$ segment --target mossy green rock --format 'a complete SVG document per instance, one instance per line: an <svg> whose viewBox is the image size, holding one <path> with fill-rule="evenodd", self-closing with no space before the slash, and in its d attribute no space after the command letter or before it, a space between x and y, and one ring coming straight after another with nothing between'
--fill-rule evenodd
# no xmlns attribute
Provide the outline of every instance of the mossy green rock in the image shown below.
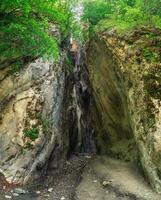
<svg viewBox="0 0 161 200"><path fill-rule="evenodd" d="M140 161L145 174L151 184L157 192L161 192L161 182L160 178L161 170L161 105L160 75L161 65L159 62L148 62L145 58L142 50L138 48L144 45L150 45L147 37L143 37L143 34L154 30L138 30L133 33L119 36L114 33L103 32L96 38L90 41L87 51L86 64L89 74L90 81L92 86L96 106L97 114L95 114L95 120L97 125L97 146L100 153L107 153L125 160L137 160L137 150L138 152ZM133 44L129 46L129 41Z"/></svg>

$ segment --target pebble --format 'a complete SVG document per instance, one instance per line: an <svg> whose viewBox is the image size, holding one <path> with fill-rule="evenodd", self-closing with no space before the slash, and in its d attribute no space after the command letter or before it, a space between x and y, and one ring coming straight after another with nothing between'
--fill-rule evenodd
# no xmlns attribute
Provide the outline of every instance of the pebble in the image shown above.
<svg viewBox="0 0 161 200"><path fill-rule="evenodd" d="M49 188L48 191L49 192L51 193L53 190L53 188Z"/></svg>
<svg viewBox="0 0 161 200"><path fill-rule="evenodd" d="M44 194L44 197L50 197L50 195L48 194Z"/></svg>
<svg viewBox="0 0 161 200"><path fill-rule="evenodd" d="M40 191L36 191L36 194L40 194L41 192Z"/></svg>
<svg viewBox="0 0 161 200"><path fill-rule="evenodd" d="M14 196L16 197L20 195L17 193L13 193L13 197Z"/></svg>
<svg viewBox="0 0 161 200"><path fill-rule="evenodd" d="M64 200L67 199L63 196L62 198L61 196L61 200Z"/></svg>
<svg viewBox="0 0 161 200"><path fill-rule="evenodd" d="M15 193L22 194L26 194L27 193L24 189L18 188L17 187L14 191Z"/></svg>
<svg viewBox="0 0 161 200"><path fill-rule="evenodd" d="M87 158L89 159L93 157L87 155L87 156L84 157Z"/></svg>
<svg viewBox="0 0 161 200"><path fill-rule="evenodd" d="M93 183L97 183L99 181L95 180L94 179Z"/></svg>
<svg viewBox="0 0 161 200"><path fill-rule="evenodd" d="M3 186L3 190L7 189L6 188L6 186Z"/></svg>
<svg viewBox="0 0 161 200"><path fill-rule="evenodd" d="M12 197L8 195L5 195L6 200L7 199L11 199Z"/></svg>
<svg viewBox="0 0 161 200"><path fill-rule="evenodd" d="M109 181L103 181L102 185L105 187L109 185L110 185L111 182Z"/></svg>

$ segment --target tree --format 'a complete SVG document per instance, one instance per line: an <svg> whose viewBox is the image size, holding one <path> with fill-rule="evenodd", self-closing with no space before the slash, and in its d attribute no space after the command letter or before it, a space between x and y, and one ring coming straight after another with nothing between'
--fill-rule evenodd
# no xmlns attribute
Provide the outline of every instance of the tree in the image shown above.
<svg viewBox="0 0 161 200"><path fill-rule="evenodd" d="M88 20L91 25L96 25L99 21L107 16L107 15L112 13L112 7L110 1L102 0L93 0L91 1L87 0L85 1L84 2L84 14L82 19L84 20Z"/></svg>
<svg viewBox="0 0 161 200"><path fill-rule="evenodd" d="M70 12L69 8L64 1L58 0L4 0L0 0L0 61L0 65L4 67L6 63L13 63L23 61L26 57L30 57L34 58L39 57L44 55L56 57L58 56L58 41L56 37L52 36L49 32L49 28L51 23L55 24L62 34L63 37L66 33L67 27L70 23L69 22L69 18Z"/></svg>
<svg viewBox="0 0 161 200"><path fill-rule="evenodd" d="M130 30L135 27L139 25L152 25L155 27L161 28L161 0L154 0L152 1L146 0L95 0L89 1L91 0L84 0L84 15L82 19L85 21L89 21L89 30L93 30L94 29L97 31L101 31L106 29L115 28L120 31L125 31Z"/></svg>

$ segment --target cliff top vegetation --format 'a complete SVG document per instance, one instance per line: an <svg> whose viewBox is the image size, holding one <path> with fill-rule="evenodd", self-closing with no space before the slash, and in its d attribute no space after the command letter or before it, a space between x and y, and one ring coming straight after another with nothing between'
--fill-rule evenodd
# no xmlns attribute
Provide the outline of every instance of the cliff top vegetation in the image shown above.
<svg viewBox="0 0 161 200"><path fill-rule="evenodd" d="M113 29L117 30L119 32L125 32L130 30L139 26L151 26L159 28L161 28L161 0L84 0L84 13L83 18L82 16L83 21L88 22L91 31L95 30L96 31L101 31Z"/></svg>
<svg viewBox="0 0 161 200"><path fill-rule="evenodd" d="M14 69L18 68L24 63L21 63L29 59L44 56L52 56L57 58L59 52L58 49L58 37L54 37L54 33L50 30L50 25L54 23L55 31L58 30L62 40L65 40L70 31L71 27L71 23L70 23L72 16L70 9L71 4L73 0L64 1L60 0L4 0L6 1L1 0L0 3L0 68L10 65L14 65Z"/></svg>

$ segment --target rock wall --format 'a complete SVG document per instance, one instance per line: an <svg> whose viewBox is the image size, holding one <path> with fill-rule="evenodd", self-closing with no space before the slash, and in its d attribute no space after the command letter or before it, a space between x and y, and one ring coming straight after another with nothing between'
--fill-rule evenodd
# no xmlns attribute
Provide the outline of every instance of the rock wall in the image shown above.
<svg viewBox="0 0 161 200"><path fill-rule="evenodd" d="M18 73L12 74L9 67L0 68L0 173L3 174L8 182L14 184L24 184L38 177L44 172L61 168L67 157L73 153L95 153L94 139L96 144L98 153L105 154L128 161L141 162L142 167L147 178L156 191L161 192L161 182L160 178L161 168L160 158L161 148L161 78L161 65L152 57L141 49L147 45L154 51L158 52L158 44L161 40L159 35L158 30L148 30L144 29L134 32L130 35L119 36L113 33L102 33L90 42L86 52L85 66L81 59L81 53L77 50L78 55L73 56L75 67L74 73L68 73L65 69L65 53L62 53L60 60L57 64L51 60L45 61L42 59L38 59L26 65Z"/></svg>
<svg viewBox="0 0 161 200"><path fill-rule="evenodd" d="M161 79L161 65L151 57L147 59L147 54L143 53L144 49L151 48L153 52L157 51L159 52L157 47L160 40L160 32L157 30L149 30L145 28L141 30L137 30L128 35L116 35L115 33L109 32L101 33L97 38L92 40L88 46L86 58L86 66L88 70L90 81L93 89L93 93L95 100L97 113L95 117L95 120L99 128L97 134L97 146L100 153L107 153L126 160L136 160L138 151L140 161L146 176L151 184L157 192L161 192L161 182L160 178L161 168L160 160L161 146L160 142L161 140Z"/></svg>
<svg viewBox="0 0 161 200"><path fill-rule="evenodd" d="M86 154L95 154L94 133L95 128L93 122L92 112L93 98L91 94L91 88L90 86L88 74L86 69L84 66L84 53L83 49L78 48L74 72L74 96L75 104L74 102L76 113L77 118L76 116L77 137L74 143L75 143L75 150L77 153ZM71 134L70 138L72 141L73 136Z"/></svg>
<svg viewBox="0 0 161 200"><path fill-rule="evenodd" d="M68 89L66 86L67 77L65 73L65 67L62 59L57 65L52 61L45 61L41 59L38 59L27 65L18 73L14 74L10 73L9 68L0 69L0 148L0 171L5 177L8 182L15 184L22 184L37 176L37 172L44 168L51 156L54 161L54 165L51 167L59 167L60 161L63 161L68 148L68 132L65 127L64 120L67 114ZM32 134L36 134L34 139L32 138Z"/></svg>
<svg viewBox="0 0 161 200"><path fill-rule="evenodd" d="M92 87L93 87L93 94L95 101L96 108L92 111L96 122L96 140L98 152L104 154L108 153L118 158L121 158L127 161L133 160L137 159L137 150L132 150L135 145L129 116L127 97L122 75L116 61L112 57L112 51L108 50L105 43L100 39L92 42L89 47L89 53L87 50L87 59L86 63Z"/></svg>
<svg viewBox="0 0 161 200"><path fill-rule="evenodd" d="M87 154L94 153L95 150L92 136L93 132L92 120L90 106L91 108L91 99L88 81L88 75L84 68L81 67L80 55L77 57L77 51L73 57L75 68L74 72L69 72L66 60L72 56L67 50L60 55L60 59L57 64L52 60L45 61L42 59L38 59L26 65L17 73L11 73L10 68L1 68L0 71L0 154L0 173L4 175L5 179L12 184L18 184L22 185L35 180L45 174L51 175L57 170L61 169L67 158L74 154Z"/></svg>

